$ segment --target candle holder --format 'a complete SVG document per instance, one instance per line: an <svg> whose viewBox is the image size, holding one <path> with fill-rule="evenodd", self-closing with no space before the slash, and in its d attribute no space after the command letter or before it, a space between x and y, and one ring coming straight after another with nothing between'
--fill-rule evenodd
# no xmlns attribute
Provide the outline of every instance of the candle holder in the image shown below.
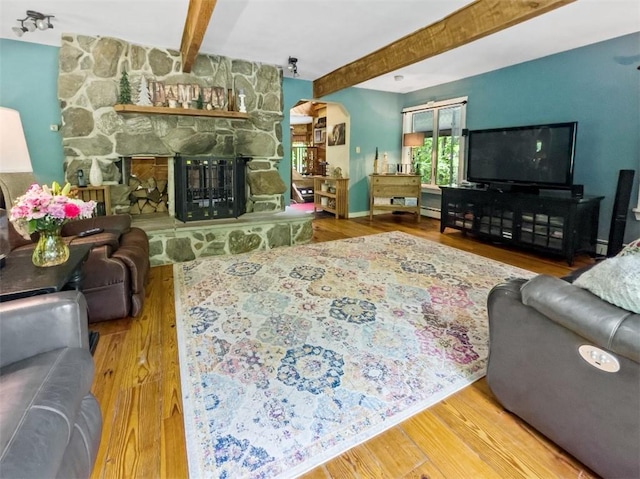
<svg viewBox="0 0 640 479"><path fill-rule="evenodd" d="M245 100L246 96L242 90L240 90L238 95L239 101L238 111L242 113L246 113L247 111L245 103Z"/></svg>

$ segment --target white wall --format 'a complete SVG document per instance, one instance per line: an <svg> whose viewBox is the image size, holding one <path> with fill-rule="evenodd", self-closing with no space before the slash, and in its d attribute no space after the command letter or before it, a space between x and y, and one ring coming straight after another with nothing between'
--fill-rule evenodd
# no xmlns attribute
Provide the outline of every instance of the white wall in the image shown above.
<svg viewBox="0 0 640 479"><path fill-rule="evenodd" d="M330 176L334 168L341 167L343 177L349 177L349 162L350 140L350 117L342 105L331 103L327 103L327 137L331 134L334 125L341 123L345 123L345 145L326 146L326 160L329 164L327 172Z"/></svg>

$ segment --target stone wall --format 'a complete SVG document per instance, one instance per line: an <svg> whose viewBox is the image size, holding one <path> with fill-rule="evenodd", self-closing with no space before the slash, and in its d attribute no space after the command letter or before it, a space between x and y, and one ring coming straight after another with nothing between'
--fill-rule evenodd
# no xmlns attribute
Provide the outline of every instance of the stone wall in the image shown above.
<svg viewBox="0 0 640 479"><path fill-rule="evenodd" d="M294 218L281 218L271 217L265 221L253 221L249 224L217 225L186 227L168 230L148 231L150 251L150 261L152 266L190 261L194 259L220 255L244 253L259 250L268 250L278 247L309 243L313 234L311 215L301 215Z"/></svg>
<svg viewBox="0 0 640 479"><path fill-rule="evenodd" d="M178 153L185 155L231 156L240 155L254 158L248 165L247 179L248 189L247 211L278 211L284 208L282 194L287 189L277 171L277 164L283 155L281 123L283 116L282 71L280 67L217 56L199 55L190 74L181 73L181 57L178 51L134 45L120 39L63 34L59 58L58 94L62 112L62 139L64 148L66 181L77 185L77 169L83 169L87 178L93 157L99 159L105 181L120 181L120 174L114 163L121 157L141 155L172 156ZM141 77L171 85L182 83L244 91L249 120L167 115L119 114L112 108L118 101L120 79L123 71L127 71L131 86L132 98L135 102ZM112 198L128 198L121 186L112 186Z"/></svg>

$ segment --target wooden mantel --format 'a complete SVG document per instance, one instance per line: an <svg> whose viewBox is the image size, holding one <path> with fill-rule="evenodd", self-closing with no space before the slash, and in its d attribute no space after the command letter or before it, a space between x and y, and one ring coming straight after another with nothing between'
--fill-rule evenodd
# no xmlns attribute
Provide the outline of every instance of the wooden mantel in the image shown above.
<svg viewBox="0 0 640 479"><path fill-rule="evenodd" d="M128 104L118 104L113 107L116 112L121 113L155 114L168 115L196 116L201 117L223 118L239 120L245 120L249 118L249 114L234 111L218 110L211 110L189 109L164 107L144 106Z"/></svg>

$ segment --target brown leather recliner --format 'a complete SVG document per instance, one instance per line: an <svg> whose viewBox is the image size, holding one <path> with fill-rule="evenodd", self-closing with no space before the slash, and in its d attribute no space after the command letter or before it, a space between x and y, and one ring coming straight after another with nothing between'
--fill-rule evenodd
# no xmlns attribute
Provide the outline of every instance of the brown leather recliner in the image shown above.
<svg viewBox="0 0 640 479"><path fill-rule="evenodd" d="M89 323L132 316L136 316L141 312L145 296L145 286L150 268L148 235L142 229L131 226L131 217L127 214L103 216L69 222L62 228L62 235L69 245L88 243L94 244L82 268L83 276L82 289L88 305ZM33 248L37 236L27 239L23 238L9 222L9 244L11 250L17 249ZM0 206L10 210L13 201L10 192L7 188L7 180L13 180L12 174L4 173L0 179L0 188L3 193L0 197ZM93 228L103 228L104 232L80 238L77 233Z"/></svg>
<svg viewBox="0 0 640 479"><path fill-rule="evenodd" d="M82 268L83 276L82 291L87 301L90 323L138 315L142 311L145 295L145 287L149 270L149 244L147 235L143 230L131 226L131 217L127 215L111 215L75 221L65 224L61 232L65 240L69 245L82 244L94 244ZM13 225L9 224L9 242L12 249L34 248L34 241L26 240L15 231ZM81 232L95 227L104 228L103 232L84 237L76 236Z"/></svg>
<svg viewBox="0 0 640 479"><path fill-rule="evenodd" d="M141 228L131 227L131 217L127 214L122 215L102 216L67 223L61 232L70 245L88 243L94 244L83 267L83 275L82 290L87 300L89 313L89 322L94 322L131 316L136 316L142 311L145 295L145 287L150 266L149 257L149 243L147 235ZM100 233L85 237L77 237L78 233L96 227L105 229Z"/></svg>

